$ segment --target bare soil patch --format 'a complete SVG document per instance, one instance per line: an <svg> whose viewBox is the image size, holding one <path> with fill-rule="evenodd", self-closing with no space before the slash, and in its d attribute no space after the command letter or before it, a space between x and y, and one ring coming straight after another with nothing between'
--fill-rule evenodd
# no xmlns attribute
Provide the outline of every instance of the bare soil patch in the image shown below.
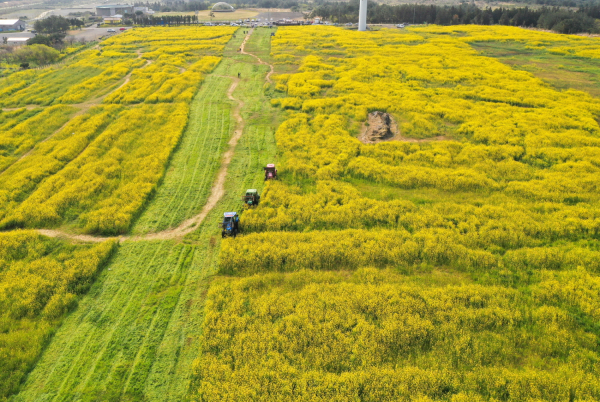
<svg viewBox="0 0 600 402"><path fill-rule="evenodd" d="M369 113L367 120L362 126L361 132L357 139L366 144L373 144L390 141L399 141L417 143L440 141L446 141L451 139L445 136L439 136L421 139L404 137L401 133L397 123L392 115L381 111L376 111Z"/></svg>

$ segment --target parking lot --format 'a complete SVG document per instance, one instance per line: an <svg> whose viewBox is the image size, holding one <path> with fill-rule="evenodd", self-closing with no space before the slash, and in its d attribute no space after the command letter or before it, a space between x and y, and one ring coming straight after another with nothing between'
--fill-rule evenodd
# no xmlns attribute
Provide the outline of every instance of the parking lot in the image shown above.
<svg viewBox="0 0 600 402"><path fill-rule="evenodd" d="M103 36L111 35L111 33L107 32L108 28L99 28L94 27L90 28L85 28L81 30L69 31L66 38L72 37L75 41L85 40L86 42L100 39ZM16 32L4 33L0 32L0 38L5 37L10 38L21 37L26 38L30 38L36 36L33 33L25 31L26 32ZM114 27L115 33L112 33L112 35L120 33L120 27ZM130 29L132 27L125 27L126 29Z"/></svg>

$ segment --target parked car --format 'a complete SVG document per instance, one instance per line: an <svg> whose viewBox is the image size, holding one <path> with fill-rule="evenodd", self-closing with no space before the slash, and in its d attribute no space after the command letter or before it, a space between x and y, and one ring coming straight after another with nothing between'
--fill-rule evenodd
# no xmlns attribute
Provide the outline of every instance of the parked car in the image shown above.
<svg viewBox="0 0 600 402"><path fill-rule="evenodd" d="M124 31L127 29L123 27L119 29L121 30L119 31Z"/></svg>
<svg viewBox="0 0 600 402"><path fill-rule="evenodd" d="M111 33L116 33L116 31L112 28L110 28L106 30L108 31L106 32Z"/></svg>
<svg viewBox="0 0 600 402"><path fill-rule="evenodd" d="M405 25L403 24L397 24L396 27L399 28L405 28Z"/></svg>

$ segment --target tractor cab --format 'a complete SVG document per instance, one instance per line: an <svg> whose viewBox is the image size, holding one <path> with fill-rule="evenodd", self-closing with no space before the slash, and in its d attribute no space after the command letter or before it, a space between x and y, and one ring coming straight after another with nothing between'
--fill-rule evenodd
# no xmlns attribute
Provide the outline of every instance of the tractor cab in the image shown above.
<svg viewBox="0 0 600 402"><path fill-rule="evenodd" d="M258 205L260 199L260 195L259 195L257 190L255 189L248 189L245 194L242 198L242 200L246 206L251 207Z"/></svg>
<svg viewBox="0 0 600 402"><path fill-rule="evenodd" d="M224 238L230 236L236 237L237 233L239 233L239 215L235 212L225 212L223 220L219 225L222 229L222 237Z"/></svg>
<svg viewBox="0 0 600 402"><path fill-rule="evenodd" d="M265 174L265 180L277 179L277 170L274 164L268 164L265 168L264 166Z"/></svg>

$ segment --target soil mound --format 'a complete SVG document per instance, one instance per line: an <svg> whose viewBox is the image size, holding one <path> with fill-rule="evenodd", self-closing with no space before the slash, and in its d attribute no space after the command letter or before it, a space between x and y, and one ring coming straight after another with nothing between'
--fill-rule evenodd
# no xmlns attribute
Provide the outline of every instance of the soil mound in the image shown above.
<svg viewBox="0 0 600 402"><path fill-rule="evenodd" d="M392 139L398 132L396 123L391 115L387 113L379 111L375 111L370 113L369 113L367 121L368 123L366 129L361 137L361 141L365 143L375 143Z"/></svg>

